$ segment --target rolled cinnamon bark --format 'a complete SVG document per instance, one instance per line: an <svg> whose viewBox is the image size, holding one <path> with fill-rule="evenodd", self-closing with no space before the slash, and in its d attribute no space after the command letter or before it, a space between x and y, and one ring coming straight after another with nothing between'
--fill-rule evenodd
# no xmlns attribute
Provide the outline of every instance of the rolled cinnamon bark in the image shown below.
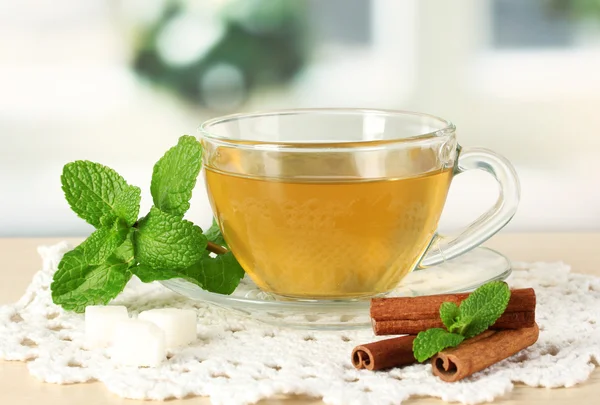
<svg viewBox="0 0 600 405"><path fill-rule="evenodd" d="M352 364L358 369L378 370L390 368L398 366L411 364L416 362L413 353L413 342L416 336L404 336L358 346L353 350L351 358Z"/></svg>
<svg viewBox="0 0 600 405"><path fill-rule="evenodd" d="M433 374L448 382L455 382L467 377L513 355L535 343L539 335L539 329L536 323L532 327L513 330L505 330L497 331L489 330L471 339L465 341L455 348L444 350L433 357L431 361Z"/></svg>
<svg viewBox="0 0 600 405"><path fill-rule="evenodd" d="M380 321L372 320L372 325L375 335L417 334L422 331L432 328L445 328L444 324L439 317L437 319L433 318L418 320L405 319L385 321ZM489 328L493 329L518 329L532 326L535 322L535 312L523 312L505 313Z"/></svg>
<svg viewBox="0 0 600 405"><path fill-rule="evenodd" d="M378 298L371 300L370 314L372 319L373 329L376 335L386 335L417 334L421 331L437 327L444 327L439 315L439 308L443 302L453 302L458 305L469 296L468 292L459 294L450 294L416 297ZM516 289L511 291L511 298L504 313L491 328L496 329L517 329L534 326L535 318L536 295L532 288L526 289Z"/></svg>

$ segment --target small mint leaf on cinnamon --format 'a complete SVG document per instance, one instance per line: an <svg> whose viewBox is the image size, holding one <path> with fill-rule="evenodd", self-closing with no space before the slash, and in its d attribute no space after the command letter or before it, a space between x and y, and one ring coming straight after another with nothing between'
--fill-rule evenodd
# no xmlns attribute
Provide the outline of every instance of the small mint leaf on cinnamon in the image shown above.
<svg viewBox="0 0 600 405"><path fill-rule="evenodd" d="M441 320L448 330L452 332L451 328L455 324L460 313L459 307L453 302L444 302L440 307L440 312L439 310Z"/></svg>
<svg viewBox="0 0 600 405"><path fill-rule="evenodd" d="M451 302L444 302L440 307L440 317L447 330L440 328L433 328L419 333L413 344L413 352L416 359L421 362L431 357L444 349L457 346L465 339L471 338L487 330L506 310L511 294L509 287L504 281L492 281L481 286L468 296L459 306Z"/></svg>
<svg viewBox="0 0 600 405"><path fill-rule="evenodd" d="M451 333L441 328L433 328L420 332L415 339L413 343L413 353L418 362L423 362L446 348L458 346L465 338L459 334Z"/></svg>
<svg viewBox="0 0 600 405"><path fill-rule="evenodd" d="M509 287L505 282L499 281L493 281L483 285L470 294L460 305L460 314L457 320L461 324L461 333L466 339L477 335L488 329L505 311L511 296Z"/></svg>

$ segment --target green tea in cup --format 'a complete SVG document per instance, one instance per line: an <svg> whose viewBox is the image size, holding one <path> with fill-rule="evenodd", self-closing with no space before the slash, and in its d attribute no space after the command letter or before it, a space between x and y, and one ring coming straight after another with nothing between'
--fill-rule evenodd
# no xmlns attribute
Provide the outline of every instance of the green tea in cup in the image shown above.
<svg viewBox="0 0 600 405"><path fill-rule="evenodd" d="M519 192L517 176L508 162L494 153L478 149L461 152L456 142L455 127L447 121L425 114L371 110L300 110L231 116L212 120L202 126L206 183L212 207L228 246L254 282L264 291L294 299L355 299L383 294L395 288L409 271L440 263L476 247L508 222L516 209ZM436 233L453 175L465 170L482 168L495 176L502 189L501 200L492 209L455 239L442 243Z"/></svg>

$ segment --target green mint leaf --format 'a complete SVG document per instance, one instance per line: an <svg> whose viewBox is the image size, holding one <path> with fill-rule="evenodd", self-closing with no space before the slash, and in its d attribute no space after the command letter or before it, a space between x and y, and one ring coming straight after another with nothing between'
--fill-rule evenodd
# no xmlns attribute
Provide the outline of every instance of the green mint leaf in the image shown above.
<svg viewBox="0 0 600 405"><path fill-rule="evenodd" d="M440 317L443 323L450 332L453 332L452 327L455 323L460 313L459 307L455 303L451 302L443 302L440 308Z"/></svg>
<svg viewBox="0 0 600 405"><path fill-rule="evenodd" d="M60 269L63 261L68 261L71 256L80 257L83 265L97 265L106 261L119 247L125 240L129 229L121 221L116 221L111 228L101 228L93 232L86 240L64 255L58 267Z"/></svg>
<svg viewBox="0 0 600 405"><path fill-rule="evenodd" d="M218 224L214 218L212 224L210 228L204 232L204 234L208 241L209 241L221 246L227 246L220 229Z"/></svg>
<svg viewBox="0 0 600 405"><path fill-rule="evenodd" d="M115 211L118 217L124 220L128 226L133 226L138 218L140 208L141 196L141 191L139 187L128 185L124 190L124 191L116 195L115 200Z"/></svg>
<svg viewBox="0 0 600 405"><path fill-rule="evenodd" d="M67 310L72 310L76 312L84 312L86 306L93 305L106 304L123 290L131 275L128 269L129 265L112 256L104 263L99 265L91 265L86 262L83 251L74 250L60 262L58 270L54 275L51 290L53 302Z"/></svg>
<svg viewBox="0 0 600 405"><path fill-rule="evenodd" d="M118 223L117 223L111 228L100 228L93 233L81 244L74 249L81 250L83 254L83 257L87 264L100 264L106 261L125 240L128 232L129 228Z"/></svg>
<svg viewBox="0 0 600 405"><path fill-rule="evenodd" d="M183 274L179 273L178 270L173 270L155 269L146 265L140 264L139 265L131 268L131 272L140 279L143 283L148 283L156 281L165 280L176 278L186 278Z"/></svg>
<svg viewBox="0 0 600 405"><path fill-rule="evenodd" d="M419 333L413 342L413 353L418 362L422 362L430 358L444 349L457 346L464 340L463 336L449 332L441 328L433 328Z"/></svg>
<svg viewBox="0 0 600 405"><path fill-rule="evenodd" d="M177 216L182 217L189 208L193 189L196 183L196 180L201 168L201 164L202 150L200 142L193 137L185 135L180 138L177 145L168 150L162 158L158 161L154 167L151 185L151 192L155 206L165 212Z"/></svg>
<svg viewBox="0 0 600 405"><path fill-rule="evenodd" d="M128 233L123 243L114 251L113 256L117 259L121 261L130 265L130 266L135 264L135 256L133 243L133 239L134 229L130 228Z"/></svg>
<svg viewBox="0 0 600 405"><path fill-rule="evenodd" d="M243 277L245 273L243 269L231 252L218 255L214 258L210 257L204 257L198 262L186 269L187 276L197 281L199 286L208 291L228 295L234 291Z"/></svg>
<svg viewBox="0 0 600 405"><path fill-rule="evenodd" d="M173 270L157 269L142 265L132 268L131 270L142 282L149 282L177 278L181 278L193 283L206 290L212 292L229 295L235 290L244 275L244 271L230 251L222 255L218 255L214 258L206 256L196 263L186 268Z"/></svg>
<svg viewBox="0 0 600 405"><path fill-rule="evenodd" d="M463 317L454 322L449 328L448 326L448 331L453 333L457 333L464 336L467 329L471 324L473 320L471 317Z"/></svg>
<svg viewBox="0 0 600 405"><path fill-rule="evenodd" d="M501 281L492 281L478 288L463 301L460 306L460 315L457 321L461 333L466 339L477 335L489 328L505 311L510 298L510 290L507 284Z"/></svg>
<svg viewBox="0 0 600 405"><path fill-rule="evenodd" d="M141 264L152 268L170 270L174 270L190 266L201 259L207 244L206 238L199 227L179 217L164 212L153 206L148 215L140 220L134 236L134 247L137 261Z"/></svg>
<svg viewBox="0 0 600 405"><path fill-rule="evenodd" d="M118 220L109 228L100 228L93 233L82 243L74 249L65 254L59 264L51 285L52 298L54 303L60 305L65 309L80 312L84 311L86 305L105 304L121 292L132 274L128 270L130 260L123 260L122 254L124 245L128 244L128 237L131 233L130 229L122 220Z"/></svg>
<svg viewBox="0 0 600 405"><path fill-rule="evenodd" d="M123 178L113 170L100 164L87 161L75 161L64 166L61 178L62 186L66 198L73 211L80 217L97 228L110 225L120 218L128 225L133 225L137 219L141 197L140 188L128 185Z"/></svg>

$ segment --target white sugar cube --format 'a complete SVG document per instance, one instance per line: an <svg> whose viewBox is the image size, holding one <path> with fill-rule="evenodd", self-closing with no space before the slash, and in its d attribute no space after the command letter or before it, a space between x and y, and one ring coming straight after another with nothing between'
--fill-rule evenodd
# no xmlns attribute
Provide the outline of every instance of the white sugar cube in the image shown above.
<svg viewBox="0 0 600 405"><path fill-rule="evenodd" d="M179 309L173 308L163 308L159 309L154 309L146 311L140 313L138 319L149 321L155 324L164 331L166 339L166 344L168 348L173 348L186 345L196 340L196 323L197 319L196 312L192 310Z"/></svg>
<svg viewBox="0 0 600 405"><path fill-rule="evenodd" d="M159 365L166 357L165 333L153 323L145 321L132 319L116 323L114 331L111 352L111 359L115 362L121 365L155 367Z"/></svg>
<svg viewBox="0 0 600 405"><path fill-rule="evenodd" d="M126 307L122 306L87 306L85 310L85 327L86 343L88 347L93 348L104 347L110 344L115 324L121 321L129 319L128 313Z"/></svg>

